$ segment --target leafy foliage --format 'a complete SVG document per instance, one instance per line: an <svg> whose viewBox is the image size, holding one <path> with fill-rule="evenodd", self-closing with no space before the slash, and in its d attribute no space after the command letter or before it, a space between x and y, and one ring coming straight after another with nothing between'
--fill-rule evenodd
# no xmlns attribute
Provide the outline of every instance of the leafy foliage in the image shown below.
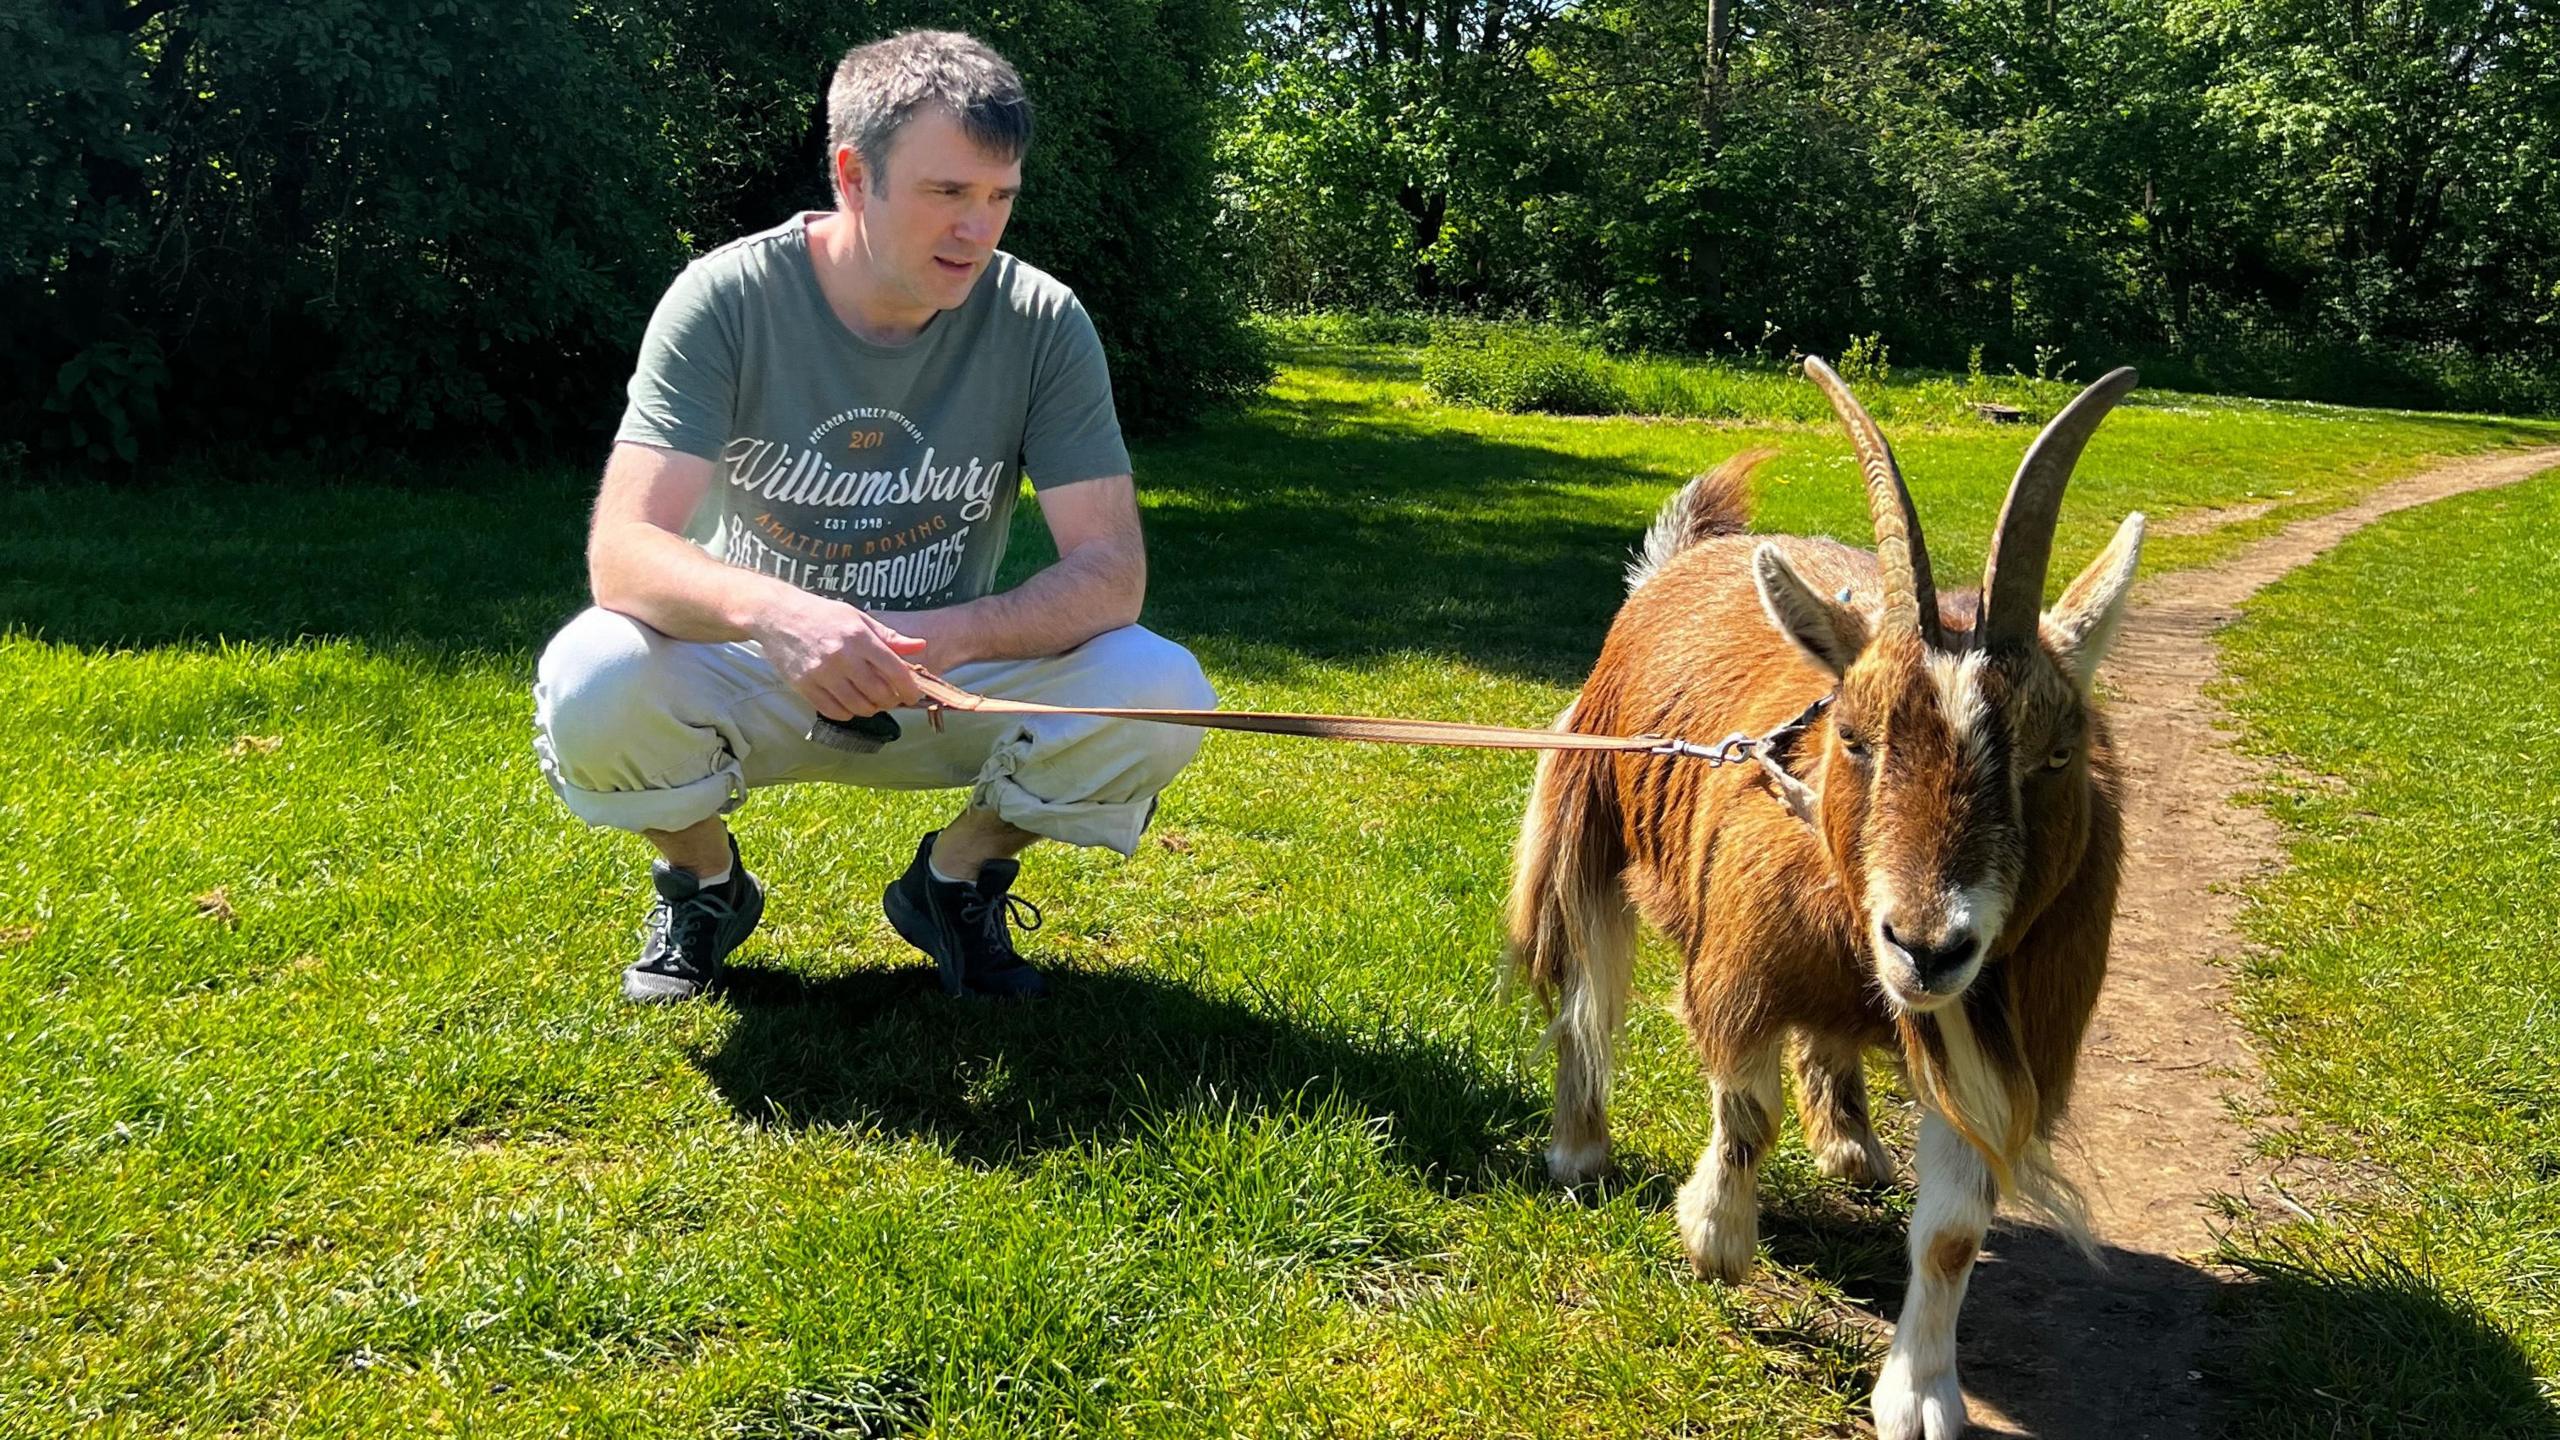
<svg viewBox="0 0 2560 1440"><path fill-rule="evenodd" d="M1021 66L1041 108L1042 136L1026 164L1029 198L1008 245L1080 288L1112 350L1125 413L1140 424L1173 420L1265 373L1211 242L1211 73L1236 47L1239 21L1227 0L1042 0L1026 7L784 4L750 13L652 0L514 5L485 0L332 0L284 7L242 0L95 0L54 6L13 1L0 11L0 37L14 61L0 81L0 145L16 158L0 226L0 420L48 456L128 462L175 438L323 450L497 445L525 451L590 440L612 421L639 327L666 279L695 251L827 200L820 168L823 79L848 46L915 22L974 26Z"/></svg>
<svg viewBox="0 0 2560 1440"><path fill-rule="evenodd" d="M1915 363L1954 367L1978 344L1994 366L2026 366L2039 346L2097 363L2137 358L2184 379L2290 395L2549 410L2560 348L2560 33L2548 0L2173 0L2166 5L2123 0L1943 0L1893 7L1822 0L1596 0L1563 8L1474 0L1429 11L1335 0L1263 0L1257 53L1231 77L1238 108L1224 139L1234 233L1257 303L1287 307L1430 306L1587 325L1615 347L1715 351L1769 340L1827 353L1862 335Z"/></svg>
<svg viewBox="0 0 2560 1440"><path fill-rule="evenodd" d="M1558 327L1445 319L1433 325L1418 360L1425 391L1443 402L1511 413L1578 415L1626 414L1701 419L1825 424L1831 417L1829 405L1797 368L1801 356L1672 358L1648 355L1614 356ZM1976 404L1997 401L2039 421L2057 412L2082 388L2067 373L2045 374L2050 357L2040 354L2038 373L1990 376L1976 367L1960 382L1951 376L1905 376L1897 383L1885 347L1872 336L1851 341L1837 365L1878 419L1933 425L1981 423ZM1275 327L1303 346L1356 345L1371 337L1389 344L1402 337L1391 327L1367 317L1316 315Z"/></svg>

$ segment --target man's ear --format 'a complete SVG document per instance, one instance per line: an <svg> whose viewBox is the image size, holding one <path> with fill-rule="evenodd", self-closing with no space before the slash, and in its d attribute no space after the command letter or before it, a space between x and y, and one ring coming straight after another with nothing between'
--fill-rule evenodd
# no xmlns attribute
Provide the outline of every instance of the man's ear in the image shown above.
<svg viewBox="0 0 2560 1440"><path fill-rule="evenodd" d="M1801 576L1777 545L1764 542L1753 554L1754 579L1762 605L1772 624L1814 662L1836 678L1843 674L1869 644L1870 632L1865 614L1846 603L1823 595Z"/></svg>
<svg viewBox="0 0 2560 1440"><path fill-rule="evenodd" d="M832 150L832 167L837 204L848 211L858 211L867 195L872 178L858 146L842 145Z"/></svg>
<svg viewBox="0 0 2560 1440"><path fill-rule="evenodd" d="M2136 512L2128 515L2105 550L2071 582L2053 608L2042 617L2042 633L2076 683L2085 691L2093 684L2096 670L2114 641L2129 606L2129 594L2146 528L2145 516Z"/></svg>

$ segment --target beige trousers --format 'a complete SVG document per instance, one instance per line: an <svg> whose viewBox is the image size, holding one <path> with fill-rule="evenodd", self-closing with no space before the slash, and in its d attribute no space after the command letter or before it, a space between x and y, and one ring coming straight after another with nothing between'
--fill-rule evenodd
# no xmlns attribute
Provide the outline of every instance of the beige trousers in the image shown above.
<svg viewBox="0 0 2560 1440"><path fill-rule="evenodd" d="M672 832L736 809L754 788L811 781L900 790L971 787L971 803L1032 834L1132 854L1160 792L1199 750L1202 732L1178 726L1078 717L945 715L938 733L918 710L893 712L905 734L876 753L853 754L808 741L814 708L779 677L755 643L678 641L619 613L592 608L572 620L548 645L537 667L535 748L545 775L571 810L591 826ZM1060 656L963 665L945 678L978 694L1050 704L1210 709L1216 697L1189 651L1138 626L1107 632Z"/></svg>

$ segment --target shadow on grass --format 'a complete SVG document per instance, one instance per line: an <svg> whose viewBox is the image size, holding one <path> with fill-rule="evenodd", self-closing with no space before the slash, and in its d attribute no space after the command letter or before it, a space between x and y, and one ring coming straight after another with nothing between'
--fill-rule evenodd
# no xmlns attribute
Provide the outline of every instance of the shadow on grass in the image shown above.
<svg viewBox="0 0 2560 1440"><path fill-rule="evenodd" d="M1451 1194L1527 1172L1512 1141L1528 1130L1541 1105L1524 1086L1489 1075L1486 1061L1425 1037L1386 1030L1359 1034L1209 995L1176 979L1123 970L1059 972L1049 999L1031 1006L948 999L931 968L871 969L807 978L786 968L740 965L729 970L728 997L738 1016L719 1048L695 1061L742 1120L792 1127L856 1126L927 1137L980 1164L1015 1165L1046 1150L1143 1133L1153 1119L1205 1106L1301 1112L1327 1097L1385 1122L1390 1152Z"/></svg>
<svg viewBox="0 0 2560 1440"><path fill-rule="evenodd" d="M2211 1271L2168 1257L2102 1245L2096 1266L2053 1230L2005 1220L1993 1227L1971 1278L1957 1329L1959 1374L1976 1411L1990 1406L2012 1429L1978 1413L1972 1434L2033 1436L2048 1440L2187 1440L2208 1432L2207 1389L2199 1374L2220 1339L2210 1320L2227 1281ZM1881 1358L1907 1293L1907 1222L1903 1215L1827 1188L1793 1210L1772 1209L1764 1218L1764 1239L1774 1259L1819 1275L1858 1300Z"/></svg>
<svg viewBox="0 0 2560 1440"><path fill-rule="evenodd" d="M2230 1282L2211 1271L2167 1257L2104 1246L2097 1266L2050 1230L2006 1220L1994 1227L1974 1270L1957 1329L1959 1373L1977 1412L1992 1408L2014 1428L2001 1428L1980 1412L1969 1435L2027 1435L2048 1440L2190 1440L2208 1432L2208 1388L2197 1375L2226 1344L2212 1318ZM1907 1290L1908 1206L1833 1183L1785 1196L1764 1191L1759 1230L1768 1258L1787 1271L1819 1278L1852 1301L1849 1310L1815 1300L1764 1270L1747 1284L1758 1288L1749 1328L1759 1343L1794 1353L1845 1388L1863 1391L1873 1386ZM1619 1186L1648 1208L1670 1211L1684 1175L1645 1155L1625 1154Z"/></svg>
<svg viewBox="0 0 2560 1440"><path fill-rule="evenodd" d="M2483 1315L2404 1268L2378 1262L2335 1273L2285 1258L2253 1257L2245 1279L2169 1257L2103 1245L2097 1266L2051 1230L2006 1220L1994 1228L1972 1278L1958 1331L1960 1371L1968 1394L1995 1407L2015 1428L1982 1427L1973 1433L2046 1437L2183 1437L2207 1434L2258 1437L2498 1437L2502 1440L2560 1440L2560 1414L2540 1391L2530 1359ZM1763 1239L1777 1262L1819 1275L1862 1301L1881 1346L1904 1299L1906 1224L1899 1215L1828 1189L1793 1207L1771 1206L1763 1215Z"/></svg>
<svg viewBox="0 0 2560 1440"><path fill-rule="evenodd" d="M2243 1339L2209 1369L2218 1386L2229 1393L2230 1433L2274 1437L2478 1437L2482 1440L2560 1440L2560 1408L2516 1342L2478 1308L2388 1256L2298 1252L2280 1246L2239 1261L2255 1282L2238 1288L2229 1310Z"/></svg>
<svg viewBox="0 0 2560 1440"><path fill-rule="evenodd" d="M0 539L0 631L24 629L52 643L99 649L342 638L433 666L514 662L530 674L530 654L585 603L584 528L595 482L564 469L504 471L486 467L436 483L413 479L324 478L185 486L25 486L11 494L18 521Z"/></svg>
<svg viewBox="0 0 2560 1440"><path fill-rule="evenodd" d="M1643 472L1616 461L1456 432L1421 416L1363 404L1266 402L1141 451L1154 573L1149 622L1233 676L1285 671L1295 659L1342 660L1412 650L1448 655L1503 672L1572 684L1595 652L1619 596L1618 571L1641 525L1592 522L1588 497L1561 493L1560 485L1612 484ZM530 665L550 634L586 603L583 542L594 479L566 466L530 471L485 466L462 474L387 478L326 476L229 485L29 485L12 492L16 522L0 540L0 631L27 630L55 643L100 648L344 638L430 666ZM1017 517L1008 584L1052 555L1045 528L1027 507Z"/></svg>

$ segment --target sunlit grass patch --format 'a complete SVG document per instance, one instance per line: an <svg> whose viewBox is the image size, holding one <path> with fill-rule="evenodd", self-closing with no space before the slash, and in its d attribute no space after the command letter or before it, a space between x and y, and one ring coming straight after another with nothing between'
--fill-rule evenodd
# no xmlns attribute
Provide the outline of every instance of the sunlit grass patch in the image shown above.
<svg viewBox="0 0 2560 1440"><path fill-rule="evenodd" d="M245 489L23 491L0 551L0 832L11 837L0 936L0 1432L795 1434L1817 1434L1853 1431L1874 1355L1842 1318L1895 1280L1900 1200L1851 1197L1784 1146L1766 1167L1774 1261L1764 1284L1727 1292L1687 1280L1665 1207L1708 1128L1686 1035L1655 1002L1632 1023L1620 1100L1622 1183L1567 1198L1537 1173L1546 1078L1527 1001L1498 992L1499 914L1526 757L1215 736L1135 858L1037 851L1023 885L1049 915L1035 942L1061 975L1050 1003L1016 1011L946 1004L877 916L877 891L950 798L777 790L739 813L741 840L774 899L729 1000L665 1013L618 1001L644 884L637 842L580 829L542 785L529 753L532 657L584 598L579 548L591 476L484 471L447 478L303 477ZM1245 413L1139 451L1154 569L1149 624L1198 650L1229 704L1542 723L1572 695L1617 602L1625 553L1670 488L1749 443L1775 442L1759 523L1856 536L1865 524L1844 441L1825 423L1756 427L1500 415L1430 402L1408 354L1380 348L1306 356ZM2100 436L2066 511L2064 560L2094 551L2121 510L2332 504L2440 454L2541 432L2456 419L2265 409L2131 411ZM2023 433L1984 425L1897 435L1944 566L1975 566ZM1046 537L1022 518L1011 573L1040 563ZM1675 970L1656 946L1638 978L1657 1003ZM2171 565L2211 554L2208 538L2161 547Z"/></svg>
<svg viewBox="0 0 2560 1440"><path fill-rule="evenodd" d="M2553 1436L2560 1419L2560 1151L2560 967L2551 944L2551 898L2560 888L2560 792L2550 761L2560 737L2560 693L2540 680L2560 665L2560 606L2544 576L2560 516L2560 474L2510 489L2453 500L2386 520L2260 596L2229 638L2227 695L2255 749L2319 783L2282 786L2268 799L2290 832L2291 869L2259 890L2245 923L2262 948L2245 964L2239 992L2281 1109L2300 1120L2280 1141L2308 1176L2314 1222L2242 1233L2232 1256L2264 1279L2247 1306L2255 1334L2231 1368L2241 1406L2237 1434Z"/></svg>

